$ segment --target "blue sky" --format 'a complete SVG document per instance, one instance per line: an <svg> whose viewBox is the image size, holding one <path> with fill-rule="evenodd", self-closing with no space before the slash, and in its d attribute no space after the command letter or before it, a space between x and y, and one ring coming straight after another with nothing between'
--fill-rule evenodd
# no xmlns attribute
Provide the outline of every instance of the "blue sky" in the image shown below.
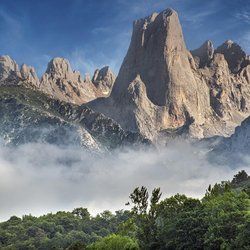
<svg viewBox="0 0 250 250"><path fill-rule="evenodd" d="M79 70L83 73L88 72L92 74L95 68L108 65L117 73L127 50L131 36L133 20L146 16L156 11L161 11L170 6L177 10L182 24L186 42L189 49L197 48L207 39L212 40L216 46L228 39L238 42L250 54L250 0L0 0L0 54L7 54L14 58L19 64L25 63L34 66L40 76L45 71L48 61L52 58L58 56L68 58L73 68Z"/></svg>

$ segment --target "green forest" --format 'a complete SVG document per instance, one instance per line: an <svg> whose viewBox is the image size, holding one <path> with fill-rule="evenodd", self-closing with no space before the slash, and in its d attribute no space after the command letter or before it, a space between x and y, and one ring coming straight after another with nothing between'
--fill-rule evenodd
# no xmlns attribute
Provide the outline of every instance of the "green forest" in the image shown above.
<svg viewBox="0 0 250 250"><path fill-rule="evenodd" d="M38 217L26 215L21 218L13 216L7 221L0 223L0 249L10 249L27 250L36 249L45 250L49 249L88 250L117 250L160 249L250 249L250 178L244 170L236 174L231 181L224 181L213 186L209 185L204 196L201 200L187 197L185 195L177 194L163 200L160 188L155 188L150 194L146 187L137 187L129 196L128 204L131 209L118 211L114 213L106 211L93 217L86 208L77 208L70 212L62 212L52 213Z"/></svg>

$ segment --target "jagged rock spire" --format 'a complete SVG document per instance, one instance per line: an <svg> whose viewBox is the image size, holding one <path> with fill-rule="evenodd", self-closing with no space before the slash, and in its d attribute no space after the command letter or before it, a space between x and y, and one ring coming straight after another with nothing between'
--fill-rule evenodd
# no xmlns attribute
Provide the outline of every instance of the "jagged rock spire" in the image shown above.
<svg viewBox="0 0 250 250"><path fill-rule="evenodd" d="M48 64L47 68L46 73L51 75L65 77L68 75L73 73L73 72L70 65L69 61L67 59L63 58L55 57L57 58L53 58Z"/></svg>
<svg viewBox="0 0 250 250"><path fill-rule="evenodd" d="M5 56L0 56L0 81L2 81L6 80L6 79L11 77L15 77L19 76L19 68L17 63L7 55L3 55Z"/></svg>
<svg viewBox="0 0 250 250"><path fill-rule="evenodd" d="M1 84L10 85L24 85L27 87L35 88L39 86L39 80L36 73L34 68L23 64L19 70L19 68L18 64L12 59L8 56L1 56L0 59L0 80Z"/></svg>
<svg viewBox="0 0 250 250"><path fill-rule="evenodd" d="M78 104L82 104L90 101L102 96L107 96L110 92L110 88L107 94L102 92L104 91L96 86L98 80L99 82L101 77L97 78L95 83L93 83L89 74L90 73L86 73L84 78L81 77L80 72L76 71L73 71L68 60L66 59L57 57L51 60L48 64L47 69L41 80L40 89L41 90L57 99ZM110 70L107 71L103 70L102 73L108 85L110 80L114 79L105 78L104 73L110 74ZM111 85L113 84L111 81Z"/></svg>
<svg viewBox="0 0 250 250"><path fill-rule="evenodd" d="M92 79L92 81L95 86L99 91L103 93L104 96L108 96L110 93L113 87L116 77L108 66L106 66L100 69L98 69L96 70Z"/></svg>
<svg viewBox="0 0 250 250"><path fill-rule="evenodd" d="M222 45L218 47L215 51L217 53L223 54L225 58L232 73L237 73L239 72L241 68L246 66L247 56L246 54L240 46L236 43L231 40L226 40Z"/></svg>
<svg viewBox="0 0 250 250"><path fill-rule="evenodd" d="M133 33L129 49L122 65L115 84L113 93L112 94L114 98L118 98L121 93L125 91L131 81L139 74L146 86L149 99L154 103L158 105L165 105L169 98L170 91L168 91L170 84L170 78L173 78L166 69L169 67L169 62L171 59L169 56L174 50L176 54L184 52L186 53L186 47L184 41L181 27L179 22L178 15L173 9L168 9L158 14L155 13L145 19L141 19L134 22ZM187 58L185 64L189 64Z"/></svg>
<svg viewBox="0 0 250 250"><path fill-rule="evenodd" d="M51 60L48 64L47 69L41 80L40 89L44 92L52 96L57 99L77 104L81 104L87 102L96 98L94 86L91 82L87 82L82 79L79 72L73 71L68 60L58 57Z"/></svg>
<svg viewBox="0 0 250 250"><path fill-rule="evenodd" d="M209 40L207 40L202 46L197 49L191 51L192 55L195 57L198 67L202 67L208 66L212 59L214 54L214 48L213 43Z"/></svg>
<svg viewBox="0 0 250 250"><path fill-rule="evenodd" d="M40 83L40 81L38 77L34 68L35 67L27 66L26 64L22 64L20 71L21 77L23 80L28 82L37 87L39 87Z"/></svg>

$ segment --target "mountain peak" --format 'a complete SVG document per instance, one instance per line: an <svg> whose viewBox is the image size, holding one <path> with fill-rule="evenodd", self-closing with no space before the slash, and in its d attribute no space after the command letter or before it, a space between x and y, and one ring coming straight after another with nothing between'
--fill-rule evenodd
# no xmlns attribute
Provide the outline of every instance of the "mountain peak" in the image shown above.
<svg viewBox="0 0 250 250"><path fill-rule="evenodd" d="M0 80L4 80L8 78L11 75L17 74L19 70L18 64L9 56L7 55L2 55L4 56L0 56Z"/></svg>
<svg viewBox="0 0 250 250"><path fill-rule="evenodd" d="M27 81L35 86L37 86L37 88L40 84L39 78L38 78L35 70L34 67L28 66L26 64L22 64L21 67L20 72L22 79Z"/></svg>
<svg viewBox="0 0 250 250"><path fill-rule="evenodd" d="M149 23L154 22L157 17L160 16L165 17L163 18L169 17L173 15L177 15L178 16L177 12L173 9L171 8L167 8L166 10L159 12L161 13L155 12L148 16L134 21L134 26L136 26L146 22Z"/></svg>
<svg viewBox="0 0 250 250"><path fill-rule="evenodd" d="M96 70L92 79L92 81L96 88L101 91L104 95L105 96L109 95L111 91L116 78L116 77L112 71L111 70L109 66L105 66L99 70L99 69Z"/></svg>
<svg viewBox="0 0 250 250"><path fill-rule="evenodd" d="M247 56L246 54L241 47L241 46L234 42L230 40L227 40L215 50L215 53L219 53L224 55L225 58L232 73L238 73L244 65L245 66L247 58Z"/></svg>
<svg viewBox="0 0 250 250"><path fill-rule="evenodd" d="M66 75L74 73L73 72L71 68L70 64L68 60L64 58L56 57L57 58L53 58L48 64L46 72L48 74L57 75L66 77Z"/></svg>
<svg viewBox="0 0 250 250"><path fill-rule="evenodd" d="M130 83L135 79L138 74L140 75L147 89L147 94L150 100L155 104L164 106L169 99L167 95L171 92L168 89L169 76L166 69L171 56L175 53L179 54L182 53L186 54L185 63L189 64L187 57L187 51L183 36L182 30L177 13L171 9L167 9L159 13L154 13L148 17L138 20L134 22L134 27L130 45L126 56L124 60L112 92L112 97L117 100L127 88Z"/></svg>
<svg viewBox="0 0 250 250"><path fill-rule="evenodd" d="M230 40L226 40L224 43L224 45L228 46L232 46L235 42L233 42L233 41L229 39Z"/></svg>
<svg viewBox="0 0 250 250"><path fill-rule="evenodd" d="M210 63L212 59L214 54L214 50L213 43L209 40L208 40L202 44L199 48L192 51L191 52L194 57L196 61L198 66L202 68L206 66Z"/></svg>

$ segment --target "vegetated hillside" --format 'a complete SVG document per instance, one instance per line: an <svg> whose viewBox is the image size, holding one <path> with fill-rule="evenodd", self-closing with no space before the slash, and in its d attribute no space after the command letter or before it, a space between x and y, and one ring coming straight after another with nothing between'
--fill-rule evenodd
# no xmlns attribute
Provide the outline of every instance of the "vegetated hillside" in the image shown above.
<svg viewBox="0 0 250 250"><path fill-rule="evenodd" d="M245 171L240 171L232 180L209 186L203 199L201 200L190 198L180 194L161 200L161 192L159 188L153 190L151 197L145 187L137 188L129 195L131 209L126 211L118 211L114 214L106 210L93 218L86 208L78 208L70 212L59 212L55 214L49 214L39 217L28 215L19 218L13 215L8 221L0 223L0 243L1 249L112 249L192 249L249 249L250 243L250 178Z"/></svg>
<svg viewBox="0 0 250 250"><path fill-rule="evenodd" d="M140 135L133 133L126 132L114 121L99 113L94 112L86 106L79 106L56 100L40 92L21 86L1 86L0 89L0 134L6 144L10 143L15 145L32 142L43 142L62 145L78 145L92 150L101 151L123 145L127 143L146 142Z"/></svg>

